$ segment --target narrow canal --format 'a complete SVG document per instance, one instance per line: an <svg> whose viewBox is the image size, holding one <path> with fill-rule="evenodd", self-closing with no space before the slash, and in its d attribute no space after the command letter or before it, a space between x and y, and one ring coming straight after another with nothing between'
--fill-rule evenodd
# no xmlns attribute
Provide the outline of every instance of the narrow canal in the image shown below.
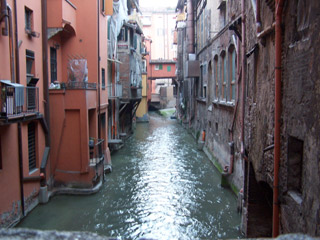
<svg viewBox="0 0 320 240"><path fill-rule="evenodd" d="M55 196L47 205L41 205L31 212L17 227L21 227L47 230L90 231L106 236L122 239L137 239L141 238L162 239L198 239L237 238L241 237L239 229L240 217L236 210L236 198L229 190L219 187L220 180L219 175L212 164L206 157L203 152L197 150L194 139L174 120L167 119L151 113L150 124L137 124L135 134L129 139L124 148L112 156L113 172L106 176L106 180L100 192L90 196Z"/></svg>

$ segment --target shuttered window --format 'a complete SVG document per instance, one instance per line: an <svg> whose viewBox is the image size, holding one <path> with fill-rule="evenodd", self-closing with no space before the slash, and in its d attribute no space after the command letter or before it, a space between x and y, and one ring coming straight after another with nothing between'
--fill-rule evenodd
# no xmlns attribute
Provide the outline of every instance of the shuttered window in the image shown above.
<svg viewBox="0 0 320 240"><path fill-rule="evenodd" d="M36 145L35 128L35 123L29 123L28 126L28 147L29 165L29 171L36 169Z"/></svg>

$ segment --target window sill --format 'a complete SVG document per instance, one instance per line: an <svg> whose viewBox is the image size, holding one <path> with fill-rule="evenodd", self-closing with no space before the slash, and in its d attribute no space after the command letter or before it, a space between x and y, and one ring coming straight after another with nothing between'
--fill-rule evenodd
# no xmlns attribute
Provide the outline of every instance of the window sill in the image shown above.
<svg viewBox="0 0 320 240"><path fill-rule="evenodd" d="M289 196L296 204L301 205L303 201L302 198L301 193L298 193L300 192L290 190L289 192L288 190L288 194Z"/></svg>
<svg viewBox="0 0 320 240"><path fill-rule="evenodd" d="M206 103L206 98L196 98L197 102L204 103Z"/></svg>
<svg viewBox="0 0 320 240"><path fill-rule="evenodd" d="M212 104L216 105L221 106L227 107L234 108L235 104L232 100L231 102L229 101L225 101L216 100L212 101Z"/></svg>

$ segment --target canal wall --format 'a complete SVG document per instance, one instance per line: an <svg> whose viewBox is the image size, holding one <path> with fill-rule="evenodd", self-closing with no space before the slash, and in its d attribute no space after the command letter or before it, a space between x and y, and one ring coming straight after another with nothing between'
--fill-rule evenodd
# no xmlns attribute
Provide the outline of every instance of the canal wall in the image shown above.
<svg viewBox="0 0 320 240"><path fill-rule="evenodd" d="M38 240L67 240L71 239L86 240L90 239L101 240L122 239L118 238L101 236L95 233L87 232L78 232L56 231L44 231L28 229L0 229L0 239L13 240L37 239ZM298 234L289 234L287 235L282 235L278 237L272 239L281 240L316 240L320 238L314 238L306 235ZM251 240L259 239L262 240L267 240L267 238L255 238L256 239L251 238ZM269 240L273 238L268 238Z"/></svg>

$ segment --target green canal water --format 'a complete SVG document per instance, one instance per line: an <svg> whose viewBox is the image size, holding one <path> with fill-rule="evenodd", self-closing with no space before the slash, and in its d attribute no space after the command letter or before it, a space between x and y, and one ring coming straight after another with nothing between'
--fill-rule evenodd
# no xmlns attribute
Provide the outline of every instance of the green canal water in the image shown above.
<svg viewBox="0 0 320 240"><path fill-rule="evenodd" d="M89 231L102 235L122 239L213 239L240 238L240 217L236 209L236 198L229 189L220 188L220 178L219 174L203 152L197 150L194 139L174 120L167 119L151 113L150 123L137 124L135 133L126 143L124 148L112 155L113 173L106 175L102 189L96 194L89 196L57 196L51 199L48 204L37 206L17 227L30 228L46 230Z"/></svg>

